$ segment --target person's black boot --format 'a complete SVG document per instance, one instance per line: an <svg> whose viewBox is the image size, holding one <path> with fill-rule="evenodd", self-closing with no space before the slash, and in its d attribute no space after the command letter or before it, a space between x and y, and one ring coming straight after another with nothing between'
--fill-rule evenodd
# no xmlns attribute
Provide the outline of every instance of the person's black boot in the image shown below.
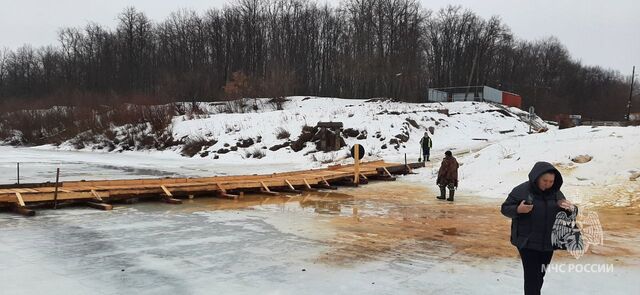
<svg viewBox="0 0 640 295"><path fill-rule="evenodd" d="M447 198L447 201L449 201L453 202L454 200L454 193L455 191L451 189L449 191L449 198Z"/></svg>
<svg viewBox="0 0 640 295"><path fill-rule="evenodd" d="M437 200L438 199L444 200L445 198L446 192L446 188L444 186L440 186L440 192L441 192L440 196L437 196Z"/></svg>

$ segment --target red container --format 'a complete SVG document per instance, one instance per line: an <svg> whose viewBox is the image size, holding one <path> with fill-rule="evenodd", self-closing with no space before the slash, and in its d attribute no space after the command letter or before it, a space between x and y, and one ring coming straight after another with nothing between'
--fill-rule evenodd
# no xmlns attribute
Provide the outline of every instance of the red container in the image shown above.
<svg viewBox="0 0 640 295"><path fill-rule="evenodd" d="M521 108L522 106L522 97L516 94L504 91L502 93L502 104L513 107Z"/></svg>

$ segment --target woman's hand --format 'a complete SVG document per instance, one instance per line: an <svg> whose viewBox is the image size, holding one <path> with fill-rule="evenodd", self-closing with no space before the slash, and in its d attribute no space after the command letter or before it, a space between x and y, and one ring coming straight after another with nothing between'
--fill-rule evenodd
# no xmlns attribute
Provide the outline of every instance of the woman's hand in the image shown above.
<svg viewBox="0 0 640 295"><path fill-rule="evenodd" d="M517 209L517 213L526 214L524 213L529 213L533 208L533 204L529 205L525 204L525 202L523 199L519 205L518 205Z"/></svg>
<svg viewBox="0 0 640 295"><path fill-rule="evenodd" d="M563 200L559 200L557 201L557 205L561 208L566 210L573 211L574 207L574 205L569 201L565 199Z"/></svg>

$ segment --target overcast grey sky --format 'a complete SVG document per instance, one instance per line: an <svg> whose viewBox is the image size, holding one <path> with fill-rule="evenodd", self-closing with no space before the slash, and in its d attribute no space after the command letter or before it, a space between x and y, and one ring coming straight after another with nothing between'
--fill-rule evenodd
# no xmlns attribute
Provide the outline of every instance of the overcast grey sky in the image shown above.
<svg viewBox="0 0 640 295"><path fill-rule="evenodd" d="M540 39L552 35L556 36L567 46L573 57L588 65L597 65L618 70L625 75L630 75L632 65L640 66L640 0L453 0L420 0L423 6L434 11L449 4L460 5L471 9L483 17L499 15L518 37L530 40ZM23 0L0 0L0 48L7 47L12 49L25 44L39 46L57 43L57 30L64 26L85 26L89 21L114 27L117 15L124 7L133 6L143 11L152 19L158 21L163 19L171 12L183 8L190 8L200 11L213 7L221 7L230 0L183 0L179 1L159 0L54 0L47 1ZM340 0L318 0L322 3L338 4Z"/></svg>

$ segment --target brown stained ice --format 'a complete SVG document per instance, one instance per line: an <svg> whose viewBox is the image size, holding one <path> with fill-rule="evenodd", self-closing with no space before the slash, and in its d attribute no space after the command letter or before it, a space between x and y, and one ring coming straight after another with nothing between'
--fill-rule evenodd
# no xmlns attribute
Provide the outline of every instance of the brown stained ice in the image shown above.
<svg viewBox="0 0 640 295"><path fill-rule="evenodd" d="M196 211L209 210L236 210L261 206L274 206L295 205L301 210L311 210L320 218L328 218L327 225L332 233L330 238L318 242L326 244L326 250L313 259L324 264L346 266L377 260L395 260L430 259L436 262L451 259L473 263L502 258L518 258L517 250L509 243L510 220L500 214L501 200L459 195L453 203L435 199L436 193L421 185L402 182L373 183L356 188L341 188L340 192L311 192L300 195L263 196L259 195L247 195L237 200L231 200L210 198L193 200L195 206L187 206L180 210ZM624 263L625 259L640 257L640 250L637 246L640 242L640 203L635 202L629 206L620 208L605 206L590 208L598 213L604 232L604 245L590 247L588 255L599 256L607 260ZM574 259L564 251L556 251L556 257L563 259Z"/></svg>

